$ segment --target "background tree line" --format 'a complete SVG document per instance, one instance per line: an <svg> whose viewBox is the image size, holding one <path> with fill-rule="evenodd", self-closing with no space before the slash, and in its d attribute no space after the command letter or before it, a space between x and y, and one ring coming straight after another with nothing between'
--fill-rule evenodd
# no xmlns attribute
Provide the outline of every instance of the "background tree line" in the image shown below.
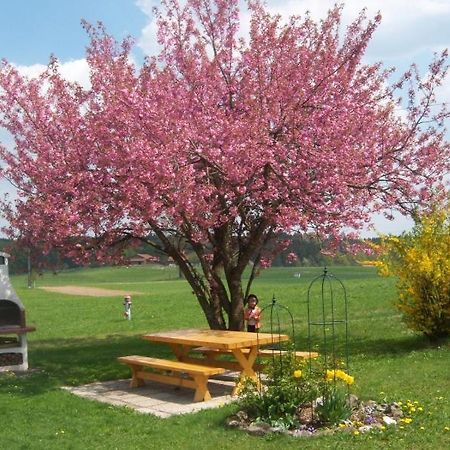
<svg viewBox="0 0 450 450"><path fill-rule="evenodd" d="M288 239L292 242L287 248L276 255L273 259L272 266L315 266L338 265L357 265L360 260L371 259L366 256L356 255L346 250L344 244L338 248L333 256L321 253L327 243L315 237L307 235L299 236L280 235L280 239ZM0 239L0 249L10 254L9 269L10 274L28 273L28 258L30 257L31 267L36 276L44 272L52 272L56 274L62 270L72 269L81 266L69 258L63 256L55 249L46 254L37 248L25 248L15 241L7 239ZM157 258L156 263L166 265L174 262L167 255L159 253L152 245L143 243L124 248L122 264L127 264L129 259L138 254L148 254ZM195 253L185 244L185 250L192 262L196 263ZM296 254L297 261L289 262L288 254ZM88 267L99 267L99 262L91 262ZM378 239L371 239L377 242Z"/></svg>

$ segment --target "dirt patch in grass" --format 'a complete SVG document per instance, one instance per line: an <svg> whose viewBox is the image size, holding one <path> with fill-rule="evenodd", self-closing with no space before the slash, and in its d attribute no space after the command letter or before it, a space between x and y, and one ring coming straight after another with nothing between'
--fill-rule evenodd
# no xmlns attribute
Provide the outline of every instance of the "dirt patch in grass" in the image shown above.
<svg viewBox="0 0 450 450"><path fill-rule="evenodd" d="M64 294L85 296L104 297L112 297L123 296L127 294L141 294L140 292L134 291L117 290L100 288L80 286L75 286L67 285L65 286L44 286L40 287L40 289L51 292L55 292Z"/></svg>

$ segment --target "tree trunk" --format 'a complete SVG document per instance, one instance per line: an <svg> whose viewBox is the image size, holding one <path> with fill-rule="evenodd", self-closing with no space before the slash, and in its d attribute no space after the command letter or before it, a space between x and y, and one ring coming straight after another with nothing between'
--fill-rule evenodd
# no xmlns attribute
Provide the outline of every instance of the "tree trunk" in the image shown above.
<svg viewBox="0 0 450 450"><path fill-rule="evenodd" d="M243 310L244 312L242 297L240 301L232 301L232 306L231 313L229 317L229 325L228 329L236 331L244 331L244 322L243 315L244 317Z"/></svg>
<svg viewBox="0 0 450 450"><path fill-rule="evenodd" d="M242 331L244 328L244 311L243 304L244 302L242 288L241 274L234 273L229 281L230 296L231 302L231 306L229 314L229 330Z"/></svg>

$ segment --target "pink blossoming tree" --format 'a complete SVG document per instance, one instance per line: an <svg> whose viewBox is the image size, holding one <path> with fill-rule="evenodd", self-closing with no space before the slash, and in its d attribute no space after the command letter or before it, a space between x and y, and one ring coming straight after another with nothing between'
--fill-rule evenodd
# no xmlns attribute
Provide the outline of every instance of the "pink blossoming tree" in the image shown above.
<svg viewBox="0 0 450 450"><path fill-rule="evenodd" d="M448 113L432 109L436 90L445 75L446 54L436 57L424 79L413 68L394 85L388 83L389 72L361 60L380 19L368 20L363 13L350 25L343 36L340 32L341 7L333 8L325 19L317 24L308 16L291 18L284 25L280 17L269 15L259 1L248 1L251 23L248 43L238 38L239 17L238 0L188 0L183 7L174 0L164 0L158 16L160 53L137 68L130 59L131 41L119 44L100 27L85 25L92 41L87 51L91 84L89 90L68 82L58 74L58 61L52 58L46 72L36 79L25 79L5 60L0 67L0 124L15 137L15 149L1 148L2 172L18 189L18 198L4 205L12 236L82 256L94 252L97 258L109 258L120 253L123 244L138 240L151 243L177 263L195 293L211 328L243 329L243 300L258 267L270 264L270 257L285 244L269 245L279 231L315 232L337 236L343 228L360 229L375 211L414 208L443 192L442 177L449 169L449 147L443 136L443 122ZM398 115L397 89L409 92L407 114ZM186 244L195 253L199 264L194 266L185 253ZM241 277L248 266L254 267L245 287Z"/></svg>

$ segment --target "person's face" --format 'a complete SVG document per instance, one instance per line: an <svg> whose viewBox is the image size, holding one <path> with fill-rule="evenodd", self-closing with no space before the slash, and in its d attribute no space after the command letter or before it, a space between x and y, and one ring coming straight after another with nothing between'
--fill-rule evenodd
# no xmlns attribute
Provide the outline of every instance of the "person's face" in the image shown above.
<svg viewBox="0 0 450 450"><path fill-rule="evenodd" d="M257 302L255 298L251 297L253 298L250 298L248 303L250 308L252 308L252 309L256 306Z"/></svg>

